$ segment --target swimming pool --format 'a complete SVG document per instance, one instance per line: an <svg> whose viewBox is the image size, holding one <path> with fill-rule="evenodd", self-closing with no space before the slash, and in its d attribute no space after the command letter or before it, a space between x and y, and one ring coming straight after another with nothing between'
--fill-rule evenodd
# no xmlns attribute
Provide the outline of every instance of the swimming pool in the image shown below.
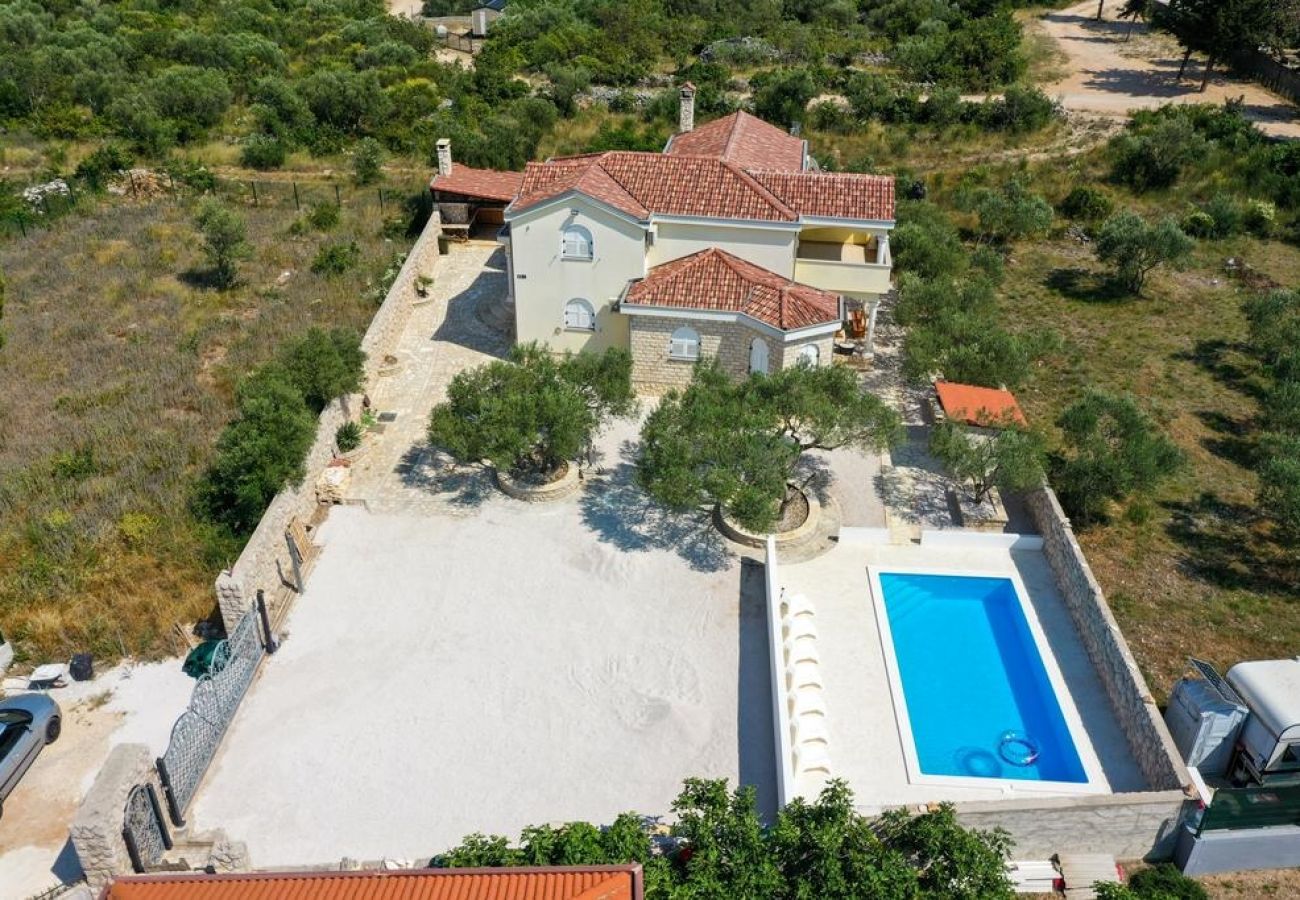
<svg viewBox="0 0 1300 900"><path fill-rule="evenodd" d="M997 780L1026 789L1095 790L1075 738L1079 718L1064 690L1064 682L1020 586L1007 576L871 571L879 627L907 764L914 781L941 781L992 786Z"/></svg>

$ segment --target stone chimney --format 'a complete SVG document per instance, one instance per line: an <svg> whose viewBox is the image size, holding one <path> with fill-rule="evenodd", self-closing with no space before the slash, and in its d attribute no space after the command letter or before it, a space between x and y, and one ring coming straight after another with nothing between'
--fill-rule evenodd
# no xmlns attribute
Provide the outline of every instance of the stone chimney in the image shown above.
<svg viewBox="0 0 1300 900"><path fill-rule="evenodd" d="M438 168L438 174L441 176L450 176L452 169L452 161L450 139L443 138L436 141L436 148Z"/></svg>
<svg viewBox="0 0 1300 900"><path fill-rule="evenodd" d="M694 104L696 89L692 83L686 82L681 86L680 93L679 116L679 133L686 133L692 131L694 126Z"/></svg>

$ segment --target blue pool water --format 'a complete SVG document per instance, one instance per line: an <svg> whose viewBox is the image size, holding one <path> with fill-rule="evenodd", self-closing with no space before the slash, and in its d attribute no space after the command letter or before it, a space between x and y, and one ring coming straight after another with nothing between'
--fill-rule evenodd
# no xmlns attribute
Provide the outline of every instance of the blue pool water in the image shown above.
<svg viewBox="0 0 1300 900"><path fill-rule="evenodd" d="M1086 783L1086 775L1012 582L1006 578L880 573L879 580L920 768L924 774L1022 780Z"/></svg>

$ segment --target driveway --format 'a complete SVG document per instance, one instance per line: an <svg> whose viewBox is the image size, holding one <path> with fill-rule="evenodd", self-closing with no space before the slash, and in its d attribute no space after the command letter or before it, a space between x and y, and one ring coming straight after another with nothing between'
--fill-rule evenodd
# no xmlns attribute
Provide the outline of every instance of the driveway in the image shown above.
<svg viewBox="0 0 1300 900"><path fill-rule="evenodd" d="M1170 103L1221 103L1230 99L1244 98L1246 115L1268 134L1300 138L1300 110L1279 96L1247 80L1243 80L1222 71L1215 72L1205 93L1199 91L1205 58L1194 54L1182 82L1175 80L1183 51L1170 35L1150 32L1144 24L1135 26L1130 41L1123 40L1130 25L1114 17L1121 7L1119 0L1107 0L1103 21L1096 21L1097 0L1087 0L1063 9L1047 13L1038 21L1041 28L1054 39L1066 55L1069 74L1061 80L1040 86L1050 96L1059 96L1067 110L1117 116Z"/></svg>

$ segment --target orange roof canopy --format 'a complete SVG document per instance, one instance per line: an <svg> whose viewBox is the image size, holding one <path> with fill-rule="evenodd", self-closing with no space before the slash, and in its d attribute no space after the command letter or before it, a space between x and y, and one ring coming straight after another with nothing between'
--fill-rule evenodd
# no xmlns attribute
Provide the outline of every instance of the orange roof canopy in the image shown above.
<svg viewBox="0 0 1300 900"><path fill-rule="evenodd" d="M211 875L201 874L129 876L117 880L101 895L104 900L558 900L640 900L643 891L640 865L619 866L529 867L497 869L430 869L391 871L262 873Z"/></svg>
<svg viewBox="0 0 1300 900"><path fill-rule="evenodd" d="M1027 421L1015 397L1010 391L941 381L934 385L941 406L949 419L976 426L1000 426L1009 422L1022 426L1027 426Z"/></svg>

